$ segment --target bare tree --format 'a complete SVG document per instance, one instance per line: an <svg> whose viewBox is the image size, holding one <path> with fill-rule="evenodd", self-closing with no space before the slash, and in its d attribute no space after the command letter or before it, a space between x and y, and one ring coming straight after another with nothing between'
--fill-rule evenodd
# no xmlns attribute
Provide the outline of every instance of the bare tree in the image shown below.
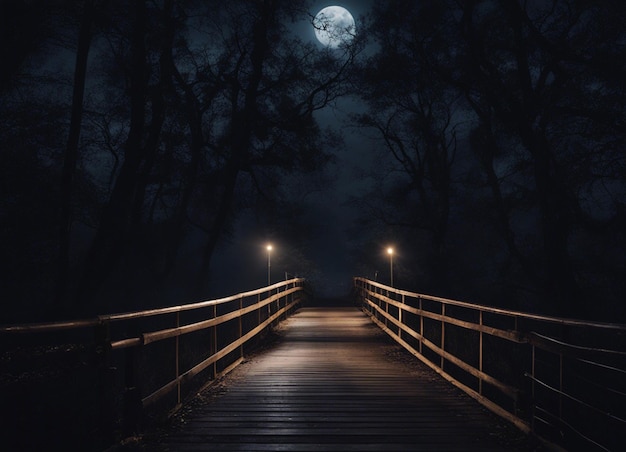
<svg viewBox="0 0 626 452"><path fill-rule="evenodd" d="M57 287L57 306L68 305L68 286L70 274L70 257L72 217L72 207L74 196L74 180L78 158L80 136L83 117L83 103L87 71L87 63L92 37L92 25L94 18L94 0L85 0L82 4L82 16L77 45L73 87L71 116L68 134L68 138L64 161L60 195L60 202L61 208L59 230L59 253Z"/></svg>
<svg viewBox="0 0 626 452"><path fill-rule="evenodd" d="M382 19L378 40L382 50L377 60L380 72L371 80L381 90L368 93L374 111L380 117L389 105L406 105L414 94L426 98L430 93L449 94L457 113L449 117L442 108L433 116L443 123L451 117L450 130L464 130L457 143L461 143L457 157L480 184L469 185L455 195L455 201L477 206L484 212L477 220L500 232L508 259L500 251L490 255L490 242L473 258L501 266L500 277L511 293L517 285L525 285L533 294L535 308L585 316L585 297L597 289L611 298L625 290L614 275L623 264L609 245L609 241L622 250L623 235L614 228L623 223L624 159L618 155L625 138L623 120L624 68L614 63L623 59L623 47L612 43L624 41L623 11L611 7L611 2L586 3L562 0L547 3L493 2L404 2L402 6L380 7L376 15ZM372 121L399 150L397 133L391 134L386 121ZM415 85L415 80L429 80L389 102L389 93ZM414 121L412 139L420 138L421 123ZM604 276L592 262L602 261ZM615 304L607 302L605 308L615 310Z"/></svg>
<svg viewBox="0 0 626 452"><path fill-rule="evenodd" d="M423 57L421 42L424 37L416 24L406 17L415 18L420 9L414 4L407 4L402 15L393 16L395 8L384 5L376 15L384 19L384 24L374 22L372 30L381 46L381 52L369 62L363 70L365 75L361 91L369 105L369 112L355 118L360 126L375 130L393 160L403 174L403 178L393 178L391 184L382 195L383 210L378 213L387 225L412 231L414 235L420 231L426 231L431 239L427 259L430 272L429 282L434 289L442 287L447 279L446 258L446 243L450 210L452 183L452 167L454 163L457 145L454 114L458 106L458 92L441 83L435 72L430 69ZM424 254L426 248L422 245L419 252Z"/></svg>

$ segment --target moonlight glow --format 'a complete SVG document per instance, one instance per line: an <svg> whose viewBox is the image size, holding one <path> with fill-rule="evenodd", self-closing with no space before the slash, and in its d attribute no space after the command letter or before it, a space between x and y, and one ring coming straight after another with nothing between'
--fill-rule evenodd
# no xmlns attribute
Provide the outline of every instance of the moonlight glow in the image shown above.
<svg viewBox="0 0 626 452"><path fill-rule="evenodd" d="M354 37L356 28L354 18L348 10L339 6L329 6L318 12L313 21L314 30L317 38L323 45L332 48L338 48L340 44L350 42Z"/></svg>

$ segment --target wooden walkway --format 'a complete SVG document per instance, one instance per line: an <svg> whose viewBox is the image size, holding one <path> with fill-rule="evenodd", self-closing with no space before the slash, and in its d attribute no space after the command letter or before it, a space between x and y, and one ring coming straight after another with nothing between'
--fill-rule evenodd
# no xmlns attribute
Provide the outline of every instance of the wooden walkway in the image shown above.
<svg viewBox="0 0 626 452"><path fill-rule="evenodd" d="M356 307L304 307L282 325L279 331L281 338L275 346L254 356L227 376L222 392L194 411L191 420L159 440L159 449L171 451L387 451L458 451L533 450L528 439L504 421L498 419L473 400L413 358L393 343Z"/></svg>

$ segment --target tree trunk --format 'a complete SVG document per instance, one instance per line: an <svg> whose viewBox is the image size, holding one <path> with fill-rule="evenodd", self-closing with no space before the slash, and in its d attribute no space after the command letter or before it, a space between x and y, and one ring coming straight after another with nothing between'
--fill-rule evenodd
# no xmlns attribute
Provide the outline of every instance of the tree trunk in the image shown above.
<svg viewBox="0 0 626 452"><path fill-rule="evenodd" d="M174 77L185 94L185 111L191 140L190 147L191 159L184 172L181 200L177 208L174 219L174 223L167 242L165 264L162 272L163 276L168 275L175 266L179 248L183 233L183 228L186 221L187 211L197 184L199 167L201 162L203 141L202 122L202 112L197 98L192 89L186 82L170 59L171 69ZM212 99L213 95L209 92L208 99Z"/></svg>
<svg viewBox="0 0 626 452"><path fill-rule="evenodd" d="M78 152L83 112L83 105L87 68L87 64L91 40L91 31L94 9L93 0L85 0L83 4L83 15L79 33L75 67L71 117L68 139L63 168L61 188L61 201L59 231L59 244L58 271L56 293L56 303L58 307L68 308L68 300L70 265L72 216L72 201L74 189L74 179L78 157Z"/></svg>
<svg viewBox="0 0 626 452"><path fill-rule="evenodd" d="M481 141L475 143L476 151L479 155L480 162L487 177L487 181L491 190L499 226L503 239L511 256L517 261L526 275L533 281L542 283L537 273L536 269L522 253L517 245L515 233L511 225L509 209L505 203L501 189L500 180L495 171L494 166L494 159L497 152L497 145L494 138L490 118L476 109L475 110L481 119L482 124L476 132L476 139Z"/></svg>
<svg viewBox="0 0 626 452"><path fill-rule="evenodd" d="M534 140L538 144L533 153L534 161L534 171L541 213L543 239L548 279L546 288L550 297L554 298L560 314L568 315L580 314L582 309L581 294L573 269L568 249L568 240L572 225L572 215L570 202L564 191L553 157L547 149L548 143L541 137Z"/></svg>
<svg viewBox="0 0 626 452"><path fill-rule="evenodd" d="M146 31L146 9L143 1L136 1L134 5L134 24L131 45L132 59L131 63L130 86L131 118L129 131L125 146L125 157L108 203L104 208L99 227L89 252L85 266L85 270L77 296L81 302L93 296L120 257L124 248L129 245L129 234L132 224L132 211L138 192L138 176L143 156L142 141L144 130L145 115L144 110L146 100L148 79L146 72L146 50L144 42Z"/></svg>
<svg viewBox="0 0 626 452"><path fill-rule="evenodd" d="M572 225L572 216L571 207L564 183L559 173L554 155L541 124L541 103L539 94L533 88L530 65L526 52L529 44L525 41L523 29L524 11L517 5L507 4L504 8L508 10L514 37L514 50L517 66L517 73L521 92L519 116L511 118L517 125L521 139L531 155L533 160L534 175L542 220L542 231L546 260L547 292L561 314L579 313L580 307L579 299L580 293L568 251L568 240Z"/></svg>
<svg viewBox="0 0 626 452"><path fill-rule="evenodd" d="M225 170L224 188L217 213L209 231L209 236L204 249L200 278L201 288L208 279L208 273L210 269L210 261L216 245L230 214L234 198L237 178L241 169L248 164L248 157L253 135L253 125L257 119L257 107L258 91L263 73L263 68L269 47L267 40L267 34L274 11L273 1L261 4L261 15L253 26L254 46L250 55L251 71L248 84L245 88L243 109L237 111L236 98L233 103L234 111L232 118L230 134L231 154Z"/></svg>

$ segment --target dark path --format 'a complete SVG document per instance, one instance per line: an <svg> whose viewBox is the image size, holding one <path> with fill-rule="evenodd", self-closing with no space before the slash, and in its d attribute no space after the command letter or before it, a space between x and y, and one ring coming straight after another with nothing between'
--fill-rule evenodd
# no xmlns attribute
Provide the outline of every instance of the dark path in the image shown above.
<svg viewBox="0 0 626 452"><path fill-rule="evenodd" d="M235 370L227 379L223 392L195 411L190 421L161 440L160 446L169 451L212 451L229 450L252 451L371 451L530 450L528 440L514 428L485 411L478 403L450 385L416 360L409 360L398 345L392 344L358 308L325 306L302 308L295 316L285 322L279 332L282 337L274 347L255 356Z"/></svg>

